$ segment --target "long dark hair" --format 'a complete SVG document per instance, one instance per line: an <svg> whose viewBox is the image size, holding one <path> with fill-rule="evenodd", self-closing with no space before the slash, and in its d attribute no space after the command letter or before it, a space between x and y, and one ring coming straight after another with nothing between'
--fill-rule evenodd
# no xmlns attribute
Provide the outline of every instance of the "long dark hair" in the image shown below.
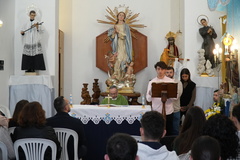
<svg viewBox="0 0 240 160"><path fill-rule="evenodd" d="M179 135L175 140L180 139L180 142L178 148L179 149L178 154L180 154L187 153L191 148L191 146L195 139L201 136L202 134L203 128L206 121L206 119L203 111L200 107L196 106L194 107L190 107L187 112L185 117L181 131Z"/></svg>
<svg viewBox="0 0 240 160"><path fill-rule="evenodd" d="M38 102L32 102L27 104L26 104L20 113L18 120L19 125L22 127L40 127L45 125L46 121L45 112L42 107L42 105Z"/></svg>
<svg viewBox="0 0 240 160"><path fill-rule="evenodd" d="M18 120L19 115L21 110L22 110L25 105L29 103L27 100L21 100L16 104L15 109L12 117L12 121L17 122Z"/></svg>
<svg viewBox="0 0 240 160"><path fill-rule="evenodd" d="M182 79L182 75L185 74L187 74L189 76L189 80L188 78L187 82L191 82L191 76L190 72L187 68L183 68L181 71L180 75L181 81L182 83L186 82Z"/></svg>

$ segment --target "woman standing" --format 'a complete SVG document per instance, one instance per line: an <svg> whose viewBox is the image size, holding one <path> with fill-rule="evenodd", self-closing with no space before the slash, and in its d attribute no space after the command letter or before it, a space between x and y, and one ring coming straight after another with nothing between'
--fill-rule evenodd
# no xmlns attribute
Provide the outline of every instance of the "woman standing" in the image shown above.
<svg viewBox="0 0 240 160"><path fill-rule="evenodd" d="M185 69L182 69L181 73L180 73L182 85L183 85L183 92L180 99L180 104L181 108L180 109L181 117L186 114L186 112L189 108L193 106L196 96L196 84L191 80L191 76L190 72L187 68L183 68Z"/></svg>
<svg viewBox="0 0 240 160"><path fill-rule="evenodd" d="M111 46L112 48L112 54L117 54L116 62L115 63L113 68L114 70L113 75L120 81L122 81L124 77L124 75L126 71L126 66L127 62L129 64L132 60L132 43L131 34L129 26L125 23L126 14L123 12L119 12L117 15L117 21L113 28L109 29L108 34L109 37L112 42Z"/></svg>

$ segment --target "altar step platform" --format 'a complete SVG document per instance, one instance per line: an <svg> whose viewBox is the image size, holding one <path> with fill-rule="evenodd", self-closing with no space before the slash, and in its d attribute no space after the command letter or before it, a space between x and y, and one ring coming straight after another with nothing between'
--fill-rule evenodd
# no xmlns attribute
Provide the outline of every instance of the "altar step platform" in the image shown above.
<svg viewBox="0 0 240 160"><path fill-rule="evenodd" d="M24 75L26 76L11 75L9 81L9 100L10 110L11 116L13 113L17 102L23 99L27 100L30 102L35 101L39 102L42 106L46 113L46 118L51 117L54 110L53 106L54 96L54 90L52 82L52 79L50 75Z"/></svg>

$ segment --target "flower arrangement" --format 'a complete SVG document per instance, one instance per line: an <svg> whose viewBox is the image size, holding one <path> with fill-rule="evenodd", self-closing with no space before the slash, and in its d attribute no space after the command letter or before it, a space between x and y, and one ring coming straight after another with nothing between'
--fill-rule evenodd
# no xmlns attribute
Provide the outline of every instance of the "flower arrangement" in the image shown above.
<svg viewBox="0 0 240 160"><path fill-rule="evenodd" d="M206 118L207 119L208 119L212 116L216 114L222 113L221 112L221 110L220 103L214 103L213 106L208 109L204 111Z"/></svg>

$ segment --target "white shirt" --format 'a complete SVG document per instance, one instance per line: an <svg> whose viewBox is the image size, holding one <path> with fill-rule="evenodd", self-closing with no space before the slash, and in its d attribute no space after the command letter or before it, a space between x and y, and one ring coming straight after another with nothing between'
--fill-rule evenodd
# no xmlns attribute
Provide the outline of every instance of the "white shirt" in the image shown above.
<svg viewBox="0 0 240 160"><path fill-rule="evenodd" d="M154 82L173 82L174 84L174 79L172 79L168 77L164 76L164 78L160 79L157 77L154 78L149 82L147 91L146 95L146 99L148 102L152 102L152 106L153 110L157 111L161 113L162 113L162 103L161 98L152 98L152 88L151 84ZM173 108L173 100L175 99L170 98L169 100L168 98L165 104L166 111L166 115L168 115L172 113L173 113L174 109Z"/></svg>

